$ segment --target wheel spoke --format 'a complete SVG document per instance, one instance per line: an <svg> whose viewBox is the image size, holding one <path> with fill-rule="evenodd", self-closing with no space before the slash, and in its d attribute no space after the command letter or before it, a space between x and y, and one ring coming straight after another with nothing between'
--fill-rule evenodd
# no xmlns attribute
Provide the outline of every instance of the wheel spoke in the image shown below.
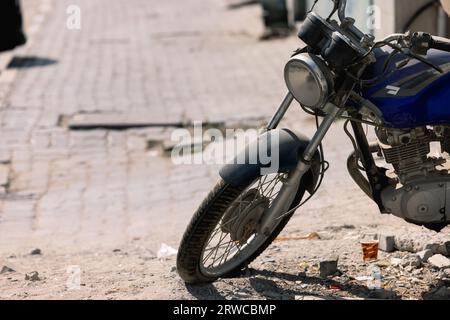
<svg viewBox="0 0 450 320"><path fill-rule="evenodd" d="M249 252L246 248L264 240L267 237L259 237L255 231L248 237L244 244L244 239L237 241L232 240L231 235L223 231L225 226L229 232L236 227L242 228L246 226L240 226L237 222L241 216L247 212L247 208L261 197L268 199L270 207L278 195L281 189L280 183L283 183L284 173L262 177L238 197L228 209L235 211L228 213L227 222L221 219L211 234L205 246L202 260L204 268L209 269L225 268L226 263L232 263L237 264L239 260L243 262L249 257L242 257L243 254L248 255L252 253L251 248ZM254 192L255 196L249 197L249 192ZM251 230L243 230L245 235Z"/></svg>

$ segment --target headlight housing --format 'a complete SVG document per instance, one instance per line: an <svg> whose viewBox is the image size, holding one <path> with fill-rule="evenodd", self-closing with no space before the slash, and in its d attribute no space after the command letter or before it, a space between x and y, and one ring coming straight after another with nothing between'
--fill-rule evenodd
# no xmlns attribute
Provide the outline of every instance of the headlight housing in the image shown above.
<svg viewBox="0 0 450 320"><path fill-rule="evenodd" d="M284 71L285 80L288 88L296 100L304 106L312 108L322 108L332 92L334 86L331 72L324 62L318 57L308 53L304 53L292 57L287 64Z"/></svg>

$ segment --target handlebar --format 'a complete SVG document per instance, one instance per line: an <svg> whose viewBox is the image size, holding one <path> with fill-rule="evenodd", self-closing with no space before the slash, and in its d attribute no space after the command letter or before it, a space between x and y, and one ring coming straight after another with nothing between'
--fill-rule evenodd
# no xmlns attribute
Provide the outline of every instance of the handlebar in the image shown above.
<svg viewBox="0 0 450 320"><path fill-rule="evenodd" d="M430 34L422 32L416 32L412 34L408 33L404 34L393 34L380 41L382 43L390 43L396 40L403 48L410 48L412 52L422 55L426 55L429 49L434 49L443 51L450 52L450 40L445 38L430 35Z"/></svg>
<svg viewBox="0 0 450 320"><path fill-rule="evenodd" d="M450 52L450 40L448 39L433 36L430 45L430 47L435 49L443 51Z"/></svg>

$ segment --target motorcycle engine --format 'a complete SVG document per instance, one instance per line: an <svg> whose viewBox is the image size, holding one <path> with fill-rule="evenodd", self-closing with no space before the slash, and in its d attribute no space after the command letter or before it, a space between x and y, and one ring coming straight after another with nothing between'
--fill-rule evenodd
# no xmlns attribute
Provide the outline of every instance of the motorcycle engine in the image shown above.
<svg viewBox="0 0 450 320"><path fill-rule="evenodd" d="M386 162L392 166L397 184L388 187L382 191L382 200L387 212L402 218L411 223L422 225L433 230L439 231L450 224L450 177L448 167L449 163L444 156L444 152L450 155L450 127L424 127L406 130L381 128L376 131L380 146Z"/></svg>

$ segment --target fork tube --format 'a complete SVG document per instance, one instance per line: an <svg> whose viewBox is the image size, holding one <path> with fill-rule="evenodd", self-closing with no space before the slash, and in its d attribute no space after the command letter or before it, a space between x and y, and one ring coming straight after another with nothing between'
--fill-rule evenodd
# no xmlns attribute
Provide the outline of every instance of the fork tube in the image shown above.
<svg viewBox="0 0 450 320"><path fill-rule="evenodd" d="M266 130L272 130L276 129L288 110L294 99L293 95L289 92L288 92L286 96L277 111L272 118L267 126Z"/></svg>
<svg viewBox="0 0 450 320"><path fill-rule="evenodd" d="M289 175L288 179L284 184L269 210L267 214L264 217L260 229L265 235L270 235L272 232L275 225L280 222L277 219L288 211L296 195L300 183L305 173L309 171L311 167L311 162L321 143L336 118L337 118L342 114L343 110L337 107L335 107L325 118L304 152L303 157L299 162L297 166Z"/></svg>

